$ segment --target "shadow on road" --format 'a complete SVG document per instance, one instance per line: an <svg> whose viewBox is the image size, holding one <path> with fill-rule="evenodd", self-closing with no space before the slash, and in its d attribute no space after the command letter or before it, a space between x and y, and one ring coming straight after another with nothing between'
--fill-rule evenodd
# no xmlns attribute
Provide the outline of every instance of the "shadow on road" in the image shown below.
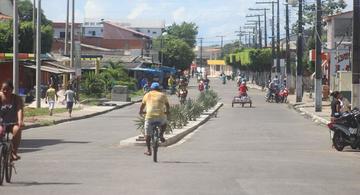
<svg viewBox="0 0 360 195"><path fill-rule="evenodd" d="M25 139L21 141L21 144L19 149L20 153L33 152L40 151L42 147L48 146L60 144L86 144L91 142L77 141L66 141L59 139Z"/></svg>
<svg viewBox="0 0 360 195"><path fill-rule="evenodd" d="M55 182L38 182L35 181L31 182L14 182L10 183L13 184L10 186L32 186L49 185L79 185L82 183L71 183Z"/></svg>
<svg viewBox="0 0 360 195"><path fill-rule="evenodd" d="M186 161L161 161L158 163L171 164L210 164L210 162L200 162Z"/></svg>

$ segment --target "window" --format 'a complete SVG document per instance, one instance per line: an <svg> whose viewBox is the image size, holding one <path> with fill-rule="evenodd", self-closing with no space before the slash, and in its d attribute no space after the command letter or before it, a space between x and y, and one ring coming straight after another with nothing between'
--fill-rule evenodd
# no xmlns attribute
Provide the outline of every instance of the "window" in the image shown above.
<svg viewBox="0 0 360 195"><path fill-rule="evenodd" d="M153 34L157 34L158 33L154 31Z"/></svg>
<svg viewBox="0 0 360 195"><path fill-rule="evenodd" d="M89 25L89 22L85 22L84 26L85 25Z"/></svg>
<svg viewBox="0 0 360 195"><path fill-rule="evenodd" d="M97 23L95 24L97 25L101 25L103 23L99 22Z"/></svg>
<svg viewBox="0 0 360 195"><path fill-rule="evenodd" d="M65 32L60 32L60 38L65 38Z"/></svg>
<svg viewBox="0 0 360 195"><path fill-rule="evenodd" d="M103 29L101 29L101 32L103 32Z"/></svg>
<svg viewBox="0 0 360 195"><path fill-rule="evenodd" d="M93 22L91 22L90 25L93 26L96 24Z"/></svg>
<svg viewBox="0 0 360 195"><path fill-rule="evenodd" d="M149 33L152 31L148 30L148 34Z"/></svg>
<svg viewBox="0 0 360 195"><path fill-rule="evenodd" d="M95 36L96 35L96 31L92 31L92 35Z"/></svg>

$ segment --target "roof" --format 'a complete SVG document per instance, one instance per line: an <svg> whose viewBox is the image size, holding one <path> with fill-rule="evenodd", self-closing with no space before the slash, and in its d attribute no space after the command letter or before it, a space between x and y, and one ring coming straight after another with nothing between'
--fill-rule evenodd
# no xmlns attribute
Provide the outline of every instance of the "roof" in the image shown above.
<svg viewBox="0 0 360 195"><path fill-rule="evenodd" d="M207 64L210 65L226 65L225 61L223 60L207 60Z"/></svg>
<svg viewBox="0 0 360 195"><path fill-rule="evenodd" d="M353 16L353 11L348 11L346 12L340 12L333 15L324 17L325 20L328 21L332 19L332 18L339 17L348 17L352 18Z"/></svg>
<svg viewBox="0 0 360 195"><path fill-rule="evenodd" d="M46 66L42 65L41 68L42 71L48 72L56 74L71 73L75 72L74 70L64 69L56 68L48 66ZM36 69L36 65L26 65L25 67L33 69Z"/></svg>
<svg viewBox="0 0 360 195"><path fill-rule="evenodd" d="M13 17L0 13L0 20L5 20L10 19Z"/></svg>
<svg viewBox="0 0 360 195"><path fill-rule="evenodd" d="M107 21L103 22L106 23L120 29L127 31L140 36L145 37L149 39L151 39L151 37L147 35L140 32L136 31L132 29L127 28L118 23Z"/></svg>

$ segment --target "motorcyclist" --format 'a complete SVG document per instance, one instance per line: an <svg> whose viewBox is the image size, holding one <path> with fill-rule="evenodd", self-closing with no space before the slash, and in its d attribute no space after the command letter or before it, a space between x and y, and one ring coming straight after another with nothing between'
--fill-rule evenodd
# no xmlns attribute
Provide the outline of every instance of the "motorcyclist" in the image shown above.
<svg viewBox="0 0 360 195"><path fill-rule="evenodd" d="M268 102L272 94L276 94L278 86L276 83L276 80L275 79L273 80L269 83L268 88L267 100Z"/></svg>

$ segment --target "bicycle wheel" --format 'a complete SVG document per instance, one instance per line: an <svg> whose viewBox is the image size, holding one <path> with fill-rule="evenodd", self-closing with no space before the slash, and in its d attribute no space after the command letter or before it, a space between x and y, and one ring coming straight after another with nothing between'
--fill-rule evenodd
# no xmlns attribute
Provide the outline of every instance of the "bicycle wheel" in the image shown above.
<svg viewBox="0 0 360 195"><path fill-rule="evenodd" d="M4 165L5 161L4 148L1 144L0 149L0 185L4 184L3 183L4 178L5 174L4 175L5 170L5 166Z"/></svg>
<svg viewBox="0 0 360 195"><path fill-rule="evenodd" d="M4 165L5 171L5 176L6 182L10 183L11 182L12 172L13 164L12 166L12 161L11 157L13 148L12 143L9 143L6 148L6 152L4 153L5 155L5 161Z"/></svg>
<svg viewBox="0 0 360 195"><path fill-rule="evenodd" d="M153 150L153 161L156 162L157 162L157 158L158 144L158 131L157 128L154 132L154 135L152 136Z"/></svg>

